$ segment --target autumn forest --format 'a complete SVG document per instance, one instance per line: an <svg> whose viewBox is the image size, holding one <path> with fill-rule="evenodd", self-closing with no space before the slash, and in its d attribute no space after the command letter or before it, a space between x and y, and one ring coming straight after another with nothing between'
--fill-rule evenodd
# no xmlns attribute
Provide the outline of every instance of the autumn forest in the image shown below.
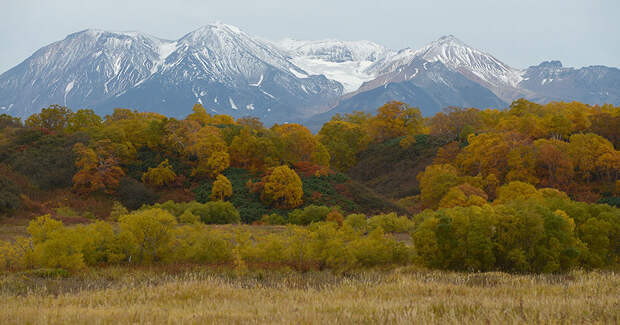
<svg viewBox="0 0 620 325"><path fill-rule="evenodd" d="M212 294L246 294L245 289L232 286L250 286L248 295L222 301L216 308L229 316L238 315L240 320L257 320L258 311L246 315L229 312L241 301L254 304L253 296L283 285L289 295L307 295L315 285L323 293L338 295L343 309L350 309L360 287L372 286L374 294L384 293L404 306L409 291L414 296L425 295L416 288L428 288L438 293L430 305L415 305L426 321L441 322L463 317L469 322L507 319L501 310L518 308L509 314L514 322L553 321L565 316L571 321L608 321L616 317L614 291L620 252L620 107L558 102L540 105L520 98L504 110L450 107L431 117L423 117L418 109L401 102L387 102L374 115L360 112L335 116L315 133L299 123L265 126L259 119L210 114L198 103L184 120L120 108L104 118L85 108L75 111L55 104L24 120L0 114L0 293L8 298L5 322L36 322L28 308L42 308L38 299L61 294L71 305L105 289L104 310L115 310L115 295L130 297L143 288L149 296L171 284L175 293L186 292L187 298L152 303L180 307L198 297L189 293L210 286ZM578 294L599 296L595 305L563 305L554 288L561 283ZM379 315L370 311L378 305L369 302L366 310L347 319L412 321L410 314ZM118 310L124 322L142 322L158 315L142 309ZM64 310L62 315L52 308L41 314L61 322L80 322L81 312ZM524 304L512 296L533 285L543 295ZM478 313L468 295L500 295L500 300L484 300L484 314ZM292 320L291 314L271 312L262 320ZM217 310L198 319L217 321ZM313 323L322 316L304 308ZM173 320L186 319L189 314L179 313ZM100 319L91 308L87 315ZM505 290L517 283L517 291ZM324 313L331 307L317 306ZM335 315L327 311L327 321ZM557 312L546 312L561 305Z"/></svg>

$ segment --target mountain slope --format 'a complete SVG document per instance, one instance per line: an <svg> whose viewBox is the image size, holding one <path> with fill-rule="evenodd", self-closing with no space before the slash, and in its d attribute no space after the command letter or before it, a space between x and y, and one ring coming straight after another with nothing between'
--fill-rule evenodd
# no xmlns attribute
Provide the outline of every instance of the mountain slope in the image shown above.
<svg viewBox="0 0 620 325"><path fill-rule="evenodd" d="M376 109L388 101L397 100L419 108L424 116L431 116L448 106L495 108L505 107L507 104L497 97L491 91L472 81L457 72L450 70L440 62L428 62L419 58L417 58L406 66L400 68L392 73L383 75L374 80L363 85L360 90L345 97L332 109L324 113L313 116L305 122L312 129L317 130L335 114L344 114L359 111L374 113Z"/></svg>
<svg viewBox="0 0 620 325"><path fill-rule="evenodd" d="M201 102L214 112L237 116L252 115L262 117L268 122L287 122L312 113L312 107L321 105L342 93L342 85L323 76L311 76L288 60L284 53L267 42L254 38L232 26L213 23L188 34L176 41L164 41L137 33L113 33L88 30L68 36L65 40L47 46L19 65L0 76L0 106L13 115L26 116L51 103L60 103L76 108L86 107L93 108L99 113L108 113L119 106L166 113L173 116L182 116L189 112L194 102Z"/></svg>
<svg viewBox="0 0 620 325"><path fill-rule="evenodd" d="M577 69L563 67L559 62L547 62L522 70L513 68L485 52L471 47L453 36L444 36L418 50L408 48L396 52L370 41L341 41L335 40L301 41L287 39L274 43L248 34L233 26L217 23L202 27L174 41L165 40L136 32L114 32L87 30L69 35L64 39L42 48L17 66L0 75L0 112L25 118L56 102L74 109L91 108L103 116L118 107L165 113L170 116L181 117L189 113L196 102L201 103L211 112L236 116L256 116L268 123L299 122L304 120L314 124L327 119L332 115L361 109L371 111L390 100L399 100L420 108L424 114L432 114L446 106L504 107L508 102L522 97L541 103L560 100L577 100L589 104L620 104L620 70L602 66L594 66Z"/></svg>
<svg viewBox="0 0 620 325"><path fill-rule="evenodd" d="M543 103L551 101L578 101L591 104L601 104L610 103L616 105L620 105L620 69L601 66L595 66L585 67L578 69L563 67L560 61L551 61L549 62L544 62L537 66L530 67L525 71L523 81L520 82L519 86L530 91L534 94L528 98Z"/></svg>
<svg viewBox="0 0 620 325"><path fill-rule="evenodd" d="M379 76L392 73L419 58L429 62L440 62L450 69L483 86L488 88L504 101L510 101L516 97L525 95L517 86L522 79L522 71L513 68L498 60L490 54L471 47L453 36L448 34L418 50L406 49L385 57L375 63L367 69L368 72Z"/></svg>
<svg viewBox="0 0 620 325"><path fill-rule="evenodd" d="M4 111L22 117L38 112L41 108L53 103L84 107L95 107L118 94L129 89L141 80L149 77L158 69L172 42L162 40L138 33L116 33L94 30L87 30L69 35L63 40L47 46L39 50L19 65L0 75L0 107L5 107Z"/></svg>

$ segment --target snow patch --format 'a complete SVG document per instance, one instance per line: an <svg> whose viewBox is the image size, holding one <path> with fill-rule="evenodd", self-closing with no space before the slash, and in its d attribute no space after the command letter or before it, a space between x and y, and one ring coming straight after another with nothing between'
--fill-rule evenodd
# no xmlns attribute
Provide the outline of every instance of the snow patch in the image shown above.
<svg viewBox="0 0 620 325"><path fill-rule="evenodd" d="M323 75L329 79L337 81L343 85L344 91L346 93L355 91L365 82L374 79L375 75L364 71L374 62L368 61L356 61L334 62L327 61L322 59L318 59L310 57L299 57L292 59L292 62L306 71L311 75Z"/></svg>
<svg viewBox="0 0 620 325"><path fill-rule="evenodd" d="M264 94L268 96L273 99L276 99L276 97L269 93L265 91L261 88L259 90Z"/></svg>
<svg viewBox="0 0 620 325"><path fill-rule="evenodd" d="M232 109L237 110L238 110L238 108L235 103L231 97L229 97L229 102L231 106Z"/></svg>
<svg viewBox="0 0 620 325"><path fill-rule="evenodd" d="M546 78L541 81L541 85L544 85L553 81L554 80L553 78L549 78L549 79Z"/></svg>
<svg viewBox="0 0 620 325"><path fill-rule="evenodd" d="M260 87L260 86L262 83L264 79L264 75L262 73L258 82L254 84L249 84L250 86L259 87Z"/></svg>
<svg viewBox="0 0 620 325"><path fill-rule="evenodd" d="M65 107L67 104L67 99L66 101L67 95L73 88L75 83L75 79L67 84L65 88L64 101Z"/></svg>

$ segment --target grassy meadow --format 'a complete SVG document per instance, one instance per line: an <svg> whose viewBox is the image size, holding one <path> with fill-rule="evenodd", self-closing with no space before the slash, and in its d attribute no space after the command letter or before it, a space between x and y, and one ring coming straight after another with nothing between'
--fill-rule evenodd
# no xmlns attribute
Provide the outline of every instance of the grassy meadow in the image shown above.
<svg viewBox="0 0 620 325"><path fill-rule="evenodd" d="M591 272L575 271L562 275L511 275L503 273L457 273L406 267L389 270L369 270L347 274L327 272L259 271L237 272L233 269L199 266L170 266L155 268L137 268L115 267L90 270L67 277L53 277L30 273L0 275L0 323L5 324L75 324L180 323L185 324L220 323L276 323L293 324L350 323L435 323L439 324L466 323L506 324L561 323L600 323L617 324L620 318L620 276L613 272Z"/></svg>

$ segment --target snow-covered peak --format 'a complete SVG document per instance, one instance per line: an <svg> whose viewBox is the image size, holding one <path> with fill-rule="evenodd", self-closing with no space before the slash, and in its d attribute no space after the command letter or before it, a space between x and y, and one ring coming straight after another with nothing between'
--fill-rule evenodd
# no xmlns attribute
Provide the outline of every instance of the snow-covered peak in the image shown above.
<svg viewBox="0 0 620 325"><path fill-rule="evenodd" d="M236 26L216 22L216 23L207 24L189 33L180 39L196 43L202 40L207 39L227 37L251 37Z"/></svg>
<svg viewBox="0 0 620 325"><path fill-rule="evenodd" d="M436 40L418 50L406 49L385 57L368 68L368 72L377 75L381 75L393 72L400 68L409 64L416 59L422 59L429 62L435 62L439 61L451 69L459 72L471 79L486 86L499 87L516 87L521 80L523 72L513 68L505 64L486 52L476 49L468 45L453 35L447 35Z"/></svg>
<svg viewBox="0 0 620 325"><path fill-rule="evenodd" d="M476 77L482 82L493 84L502 83L512 86L516 86L522 79L522 72L505 64L486 52L471 47L452 35L442 37L417 51L416 55L430 62L440 61L448 67L465 74L471 74L469 78Z"/></svg>
<svg viewBox="0 0 620 325"><path fill-rule="evenodd" d="M451 44L461 46L467 46L466 44L455 36L451 34L449 35L445 35L441 37L432 43L441 44Z"/></svg>
<svg viewBox="0 0 620 325"><path fill-rule="evenodd" d="M356 41L344 41L331 39L310 41L302 40L298 40L287 38L275 43L276 45L287 52L293 57L305 57L319 59L332 62L359 61L375 61L391 51L381 45L366 40Z"/></svg>
<svg viewBox="0 0 620 325"><path fill-rule="evenodd" d="M177 50L186 53L190 52L199 57L202 61L214 63L214 69L222 71L231 69L237 71L247 74L247 66L257 59L284 71L288 71L293 74L300 77L307 77L306 73L301 69L290 62L287 58L287 54L279 49L269 42L250 35L234 26L220 23L213 23L202 27L194 31L187 34L177 41Z"/></svg>

